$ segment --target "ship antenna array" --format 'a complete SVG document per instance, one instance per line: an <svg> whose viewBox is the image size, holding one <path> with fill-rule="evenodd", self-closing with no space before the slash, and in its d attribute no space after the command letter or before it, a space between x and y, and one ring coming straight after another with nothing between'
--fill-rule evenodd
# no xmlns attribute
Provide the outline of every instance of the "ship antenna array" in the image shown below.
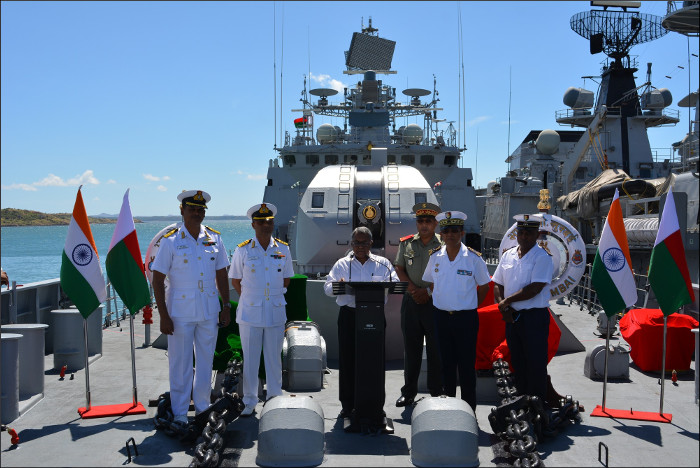
<svg viewBox="0 0 700 468"><path fill-rule="evenodd" d="M590 51L592 55L603 51L608 57L615 59L615 63L621 64L621 59L628 56L630 50L633 45L648 42L663 36L669 32L661 24L662 18L656 15L640 13L635 11L626 11L594 10L579 13L571 17L570 26L573 31L590 41Z"/></svg>

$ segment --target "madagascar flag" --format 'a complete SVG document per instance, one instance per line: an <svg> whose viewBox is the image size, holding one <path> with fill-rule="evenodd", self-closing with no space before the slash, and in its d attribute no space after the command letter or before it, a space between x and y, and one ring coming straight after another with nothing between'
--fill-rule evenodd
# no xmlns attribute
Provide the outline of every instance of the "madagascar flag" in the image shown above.
<svg viewBox="0 0 700 468"><path fill-rule="evenodd" d="M294 120L294 124L296 128L300 128L304 127L307 123L307 119L305 117L301 117Z"/></svg>
<svg viewBox="0 0 700 468"><path fill-rule="evenodd" d="M672 190L669 189L661 219L655 243L651 256L648 277L650 285L654 292L658 303L664 315L667 316L677 311L682 305L690 303L695 300L686 259Z"/></svg>
<svg viewBox="0 0 700 468"><path fill-rule="evenodd" d="M81 193L79 188L69 226L63 253L60 274L60 285L63 290L77 308L83 317L87 319L92 312L99 307L100 303L106 300L106 288L95 243L91 231Z"/></svg>
<svg viewBox="0 0 700 468"><path fill-rule="evenodd" d="M108 276L112 285L132 315L145 306L151 304L151 299L137 237L128 199L128 188L123 199L123 203L111 242L105 264Z"/></svg>

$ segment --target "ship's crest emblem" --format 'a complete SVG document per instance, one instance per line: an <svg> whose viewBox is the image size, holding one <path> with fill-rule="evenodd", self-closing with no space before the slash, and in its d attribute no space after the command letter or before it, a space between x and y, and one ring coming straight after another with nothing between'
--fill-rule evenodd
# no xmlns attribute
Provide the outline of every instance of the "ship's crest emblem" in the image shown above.
<svg viewBox="0 0 700 468"><path fill-rule="evenodd" d="M583 256L582 255L581 250L576 249L574 254L572 257L572 261L575 265L579 265L583 260Z"/></svg>

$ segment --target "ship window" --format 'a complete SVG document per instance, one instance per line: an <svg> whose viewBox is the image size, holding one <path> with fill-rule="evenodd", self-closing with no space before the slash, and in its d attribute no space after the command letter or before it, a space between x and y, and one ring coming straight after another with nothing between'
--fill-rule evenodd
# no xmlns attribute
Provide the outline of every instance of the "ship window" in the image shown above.
<svg viewBox="0 0 700 468"><path fill-rule="evenodd" d="M345 155L344 158L344 163L349 164L356 164L357 162L357 156L355 155Z"/></svg>
<svg viewBox="0 0 700 468"><path fill-rule="evenodd" d="M324 192L313 192L312 195L312 208L323 208L324 202Z"/></svg>
<svg viewBox="0 0 700 468"><path fill-rule="evenodd" d="M586 168L584 167L580 167L576 170L575 177L575 178L580 180L585 178L586 170Z"/></svg>
<svg viewBox="0 0 700 468"><path fill-rule="evenodd" d="M325 155L325 164L328 165L333 165L338 164L338 155Z"/></svg>
<svg viewBox="0 0 700 468"><path fill-rule="evenodd" d="M285 167L286 166L292 166L296 164L296 160L294 155L284 155L284 159L283 157Z"/></svg>
<svg viewBox="0 0 700 468"><path fill-rule="evenodd" d="M319 162L319 156L316 154L307 154L306 157L306 164L309 165L314 166L318 164Z"/></svg>
<svg viewBox="0 0 700 468"><path fill-rule="evenodd" d="M456 164L457 156L453 155L446 155L444 161L444 163L445 165L450 167L455 165Z"/></svg>
<svg viewBox="0 0 700 468"><path fill-rule="evenodd" d="M387 155L387 163L390 164L396 164L396 155L392 154L388 154L390 155Z"/></svg>
<svg viewBox="0 0 700 468"><path fill-rule="evenodd" d="M402 155L401 158L401 164L404 165L414 165L415 163L415 156L413 155Z"/></svg>
<svg viewBox="0 0 700 468"><path fill-rule="evenodd" d="M432 155L421 155L420 160L420 164L424 166L432 166L434 163L434 156Z"/></svg>
<svg viewBox="0 0 700 468"><path fill-rule="evenodd" d="M266 185L271 186L273 185L273 179L268 179L268 184Z"/></svg>
<svg viewBox="0 0 700 468"><path fill-rule="evenodd" d="M427 203L427 194L424 192L418 192L414 193L414 198L415 204L422 203Z"/></svg>

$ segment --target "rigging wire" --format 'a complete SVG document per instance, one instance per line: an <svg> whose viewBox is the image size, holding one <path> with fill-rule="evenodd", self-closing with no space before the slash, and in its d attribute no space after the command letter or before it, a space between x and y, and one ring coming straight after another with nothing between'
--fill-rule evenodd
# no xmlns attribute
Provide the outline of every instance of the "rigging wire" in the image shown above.
<svg viewBox="0 0 700 468"><path fill-rule="evenodd" d="M277 104L276 73L276 2L273 2L273 76L274 98L274 149L277 149L277 118L276 114Z"/></svg>
<svg viewBox="0 0 700 468"><path fill-rule="evenodd" d="M281 23L281 48L280 71L280 142L284 141L282 137L283 127L283 75L284 53L284 5L282 6Z"/></svg>

